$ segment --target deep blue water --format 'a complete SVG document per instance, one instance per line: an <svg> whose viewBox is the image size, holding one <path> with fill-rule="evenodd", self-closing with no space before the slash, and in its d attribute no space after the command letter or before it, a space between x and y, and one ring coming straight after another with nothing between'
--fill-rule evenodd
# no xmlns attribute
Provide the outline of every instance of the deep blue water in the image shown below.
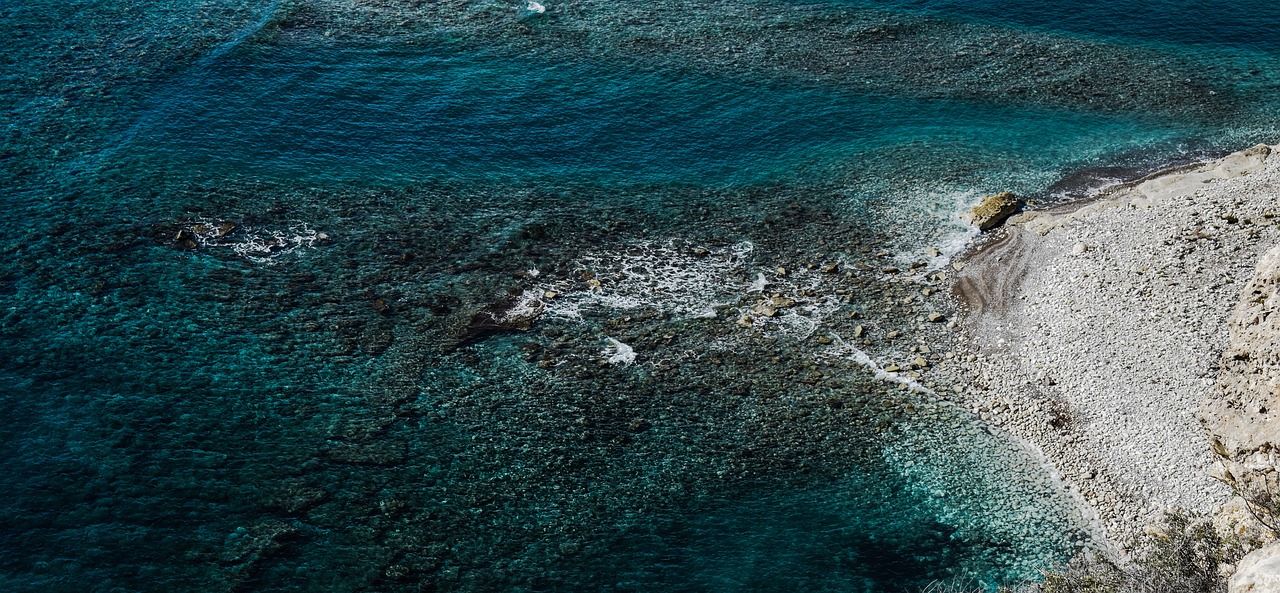
<svg viewBox="0 0 1280 593"><path fill-rule="evenodd" d="M1277 141L1278 10L1269 3L1111 2L794 2L746 11L741 3L547 3L547 14L530 18L519 3L200 3L151 0L0 5L0 100L6 114L0 144L0 456L0 590L25 591L915 591L939 579L987 589L1028 578L1086 547L1092 534L1060 483L1029 454L941 397L877 381L829 336L846 338L883 364L914 358L918 340L935 340L901 303L922 288L866 271L912 261L927 246L957 247L967 234L955 215L982 194L1013 189L1041 203L1081 195L1098 185L1262 141ZM749 289L759 274L810 311L744 325L738 320L761 298ZM522 294L540 296L544 310L528 324L479 332L475 315ZM615 340L635 348L635 362L610 364ZM811 272L830 261L846 274Z"/></svg>
<svg viewBox="0 0 1280 593"><path fill-rule="evenodd" d="M879 6L972 19L979 22L1000 23L1043 30L1116 39L1120 41L1159 43L1192 48L1223 48L1272 52L1280 50L1280 39L1260 33L1267 28L1280 26L1280 8L1265 2L1239 2L1177 0L1134 2L1081 1L1052 3L985 0L973 1L890 0L874 3Z"/></svg>

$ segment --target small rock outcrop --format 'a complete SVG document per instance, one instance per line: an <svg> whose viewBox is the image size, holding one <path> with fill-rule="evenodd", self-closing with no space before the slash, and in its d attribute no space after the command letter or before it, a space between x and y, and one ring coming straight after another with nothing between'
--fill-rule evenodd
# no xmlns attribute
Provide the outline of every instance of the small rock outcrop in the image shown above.
<svg viewBox="0 0 1280 593"><path fill-rule="evenodd" d="M1236 571L1229 581L1228 588L1228 593L1280 593L1280 544L1271 544L1247 555L1238 563Z"/></svg>
<svg viewBox="0 0 1280 593"><path fill-rule="evenodd" d="M545 306L534 291L526 291L519 295L514 295L490 305L474 314L459 341L459 345L480 341L493 335L508 332L525 332L530 330L535 319L543 313Z"/></svg>
<svg viewBox="0 0 1280 593"><path fill-rule="evenodd" d="M1010 192L1003 192L985 198L965 215L965 220L978 227L980 231L985 232L1000 226L1022 206L1022 200Z"/></svg>

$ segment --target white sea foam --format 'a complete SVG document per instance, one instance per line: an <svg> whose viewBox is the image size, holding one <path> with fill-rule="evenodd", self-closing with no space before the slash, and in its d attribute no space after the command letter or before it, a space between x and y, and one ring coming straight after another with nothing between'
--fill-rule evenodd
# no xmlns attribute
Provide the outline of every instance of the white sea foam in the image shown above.
<svg viewBox="0 0 1280 593"><path fill-rule="evenodd" d="M936 220L933 237L907 237L912 247L896 254L894 260L905 270L914 262L923 261L927 265L916 269L916 276L922 276L948 266L956 255L962 252L981 231L963 219L963 215L986 194L974 188L962 189L957 188L928 193L919 197L919 201L930 205L925 211ZM940 253L934 257L927 250L932 247Z"/></svg>
<svg viewBox="0 0 1280 593"><path fill-rule="evenodd" d="M200 247L229 249L236 255L257 263L271 265L275 263L278 257L303 249L313 249L316 243L328 238L326 234L313 229L306 222L296 222L283 229L258 229L247 226L230 225L230 230L222 225L231 224L225 221L217 221L200 217L185 225L184 229Z"/></svg>
<svg viewBox="0 0 1280 593"><path fill-rule="evenodd" d="M842 303L838 297L830 293L829 276L818 271L806 269L798 269L774 276L771 281L765 279L765 274L759 273L744 295L757 292L756 287L760 286L761 301L738 307L736 320L739 324L765 334L785 337L799 341L809 338L820 328L828 317L840 309ZM772 289L767 294L760 285L762 281ZM791 304L777 306L778 302ZM773 315L766 314L773 308Z"/></svg>
<svg viewBox="0 0 1280 593"><path fill-rule="evenodd" d="M702 247L671 239L663 244L644 243L626 246L617 251L586 254L576 262L567 278L548 279L526 293L546 307L543 313L550 318L581 322L589 315L604 315L641 310L653 311L675 318L718 318L727 307L736 313L723 319L756 333L798 340L810 338L841 305L841 299L831 293L831 275L804 268L784 272L755 272L753 281L746 262L754 246L745 242L722 248Z"/></svg>
<svg viewBox="0 0 1280 593"><path fill-rule="evenodd" d="M908 376L900 373L887 371L866 352L846 342L839 336L833 333L831 336L843 358L849 359L871 371L876 379L881 381L903 385L913 391L935 395L936 393Z"/></svg>
<svg viewBox="0 0 1280 593"><path fill-rule="evenodd" d="M540 297L540 293L533 289L525 289L520 296L516 298L514 304L504 312L502 318L496 321L505 322L513 320L524 320L531 319L541 314L545 309L545 303Z"/></svg>
<svg viewBox="0 0 1280 593"><path fill-rule="evenodd" d="M557 297L546 302L548 316L580 320L586 312L630 311L644 308L679 317L716 317L716 310L736 298L735 289L741 290L745 259L754 247L746 242L720 249L698 248L673 240L662 244L647 243L627 246L616 252L588 254L576 262L572 277L551 281L537 287L538 293L554 292ZM585 286L578 278L589 277Z"/></svg>
<svg viewBox="0 0 1280 593"><path fill-rule="evenodd" d="M632 347L613 338L607 337L610 347L605 349L601 354L609 356L605 361L610 364L620 364L624 366L630 366L635 362L636 354Z"/></svg>

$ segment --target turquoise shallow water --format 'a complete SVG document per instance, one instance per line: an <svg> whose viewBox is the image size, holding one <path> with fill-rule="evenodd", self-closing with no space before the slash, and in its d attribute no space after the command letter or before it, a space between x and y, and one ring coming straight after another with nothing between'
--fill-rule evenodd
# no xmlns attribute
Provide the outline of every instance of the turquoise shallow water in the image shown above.
<svg viewBox="0 0 1280 593"><path fill-rule="evenodd" d="M844 341L884 364L914 357L923 333L903 297L946 312L945 301L918 297L922 284L888 279L873 270L911 263L928 245L956 246L967 234L954 215L983 193L1013 189L1043 203L1181 161L1275 139L1276 10L1267 4L1109 3L781 3L764 14L736 3L556 4L532 18L516 3L186 3L154 2L36 2L0 7L2 97L0 294L0 589L15 591L913 591L942 579L989 589L1025 578L1087 546L1091 533L1059 482L1030 454L940 397L877 381ZM759 299L751 284L763 276L798 312L739 323ZM496 332L477 331L476 313L531 302L530 325L517 315Z"/></svg>

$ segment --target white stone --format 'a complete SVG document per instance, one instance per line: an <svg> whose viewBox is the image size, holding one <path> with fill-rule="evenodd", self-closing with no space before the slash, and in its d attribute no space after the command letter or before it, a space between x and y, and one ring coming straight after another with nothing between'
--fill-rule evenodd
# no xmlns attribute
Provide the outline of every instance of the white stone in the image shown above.
<svg viewBox="0 0 1280 593"><path fill-rule="evenodd" d="M1231 578L1228 587L1228 593L1280 593L1280 544L1272 544L1246 555L1239 563L1235 573Z"/></svg>

